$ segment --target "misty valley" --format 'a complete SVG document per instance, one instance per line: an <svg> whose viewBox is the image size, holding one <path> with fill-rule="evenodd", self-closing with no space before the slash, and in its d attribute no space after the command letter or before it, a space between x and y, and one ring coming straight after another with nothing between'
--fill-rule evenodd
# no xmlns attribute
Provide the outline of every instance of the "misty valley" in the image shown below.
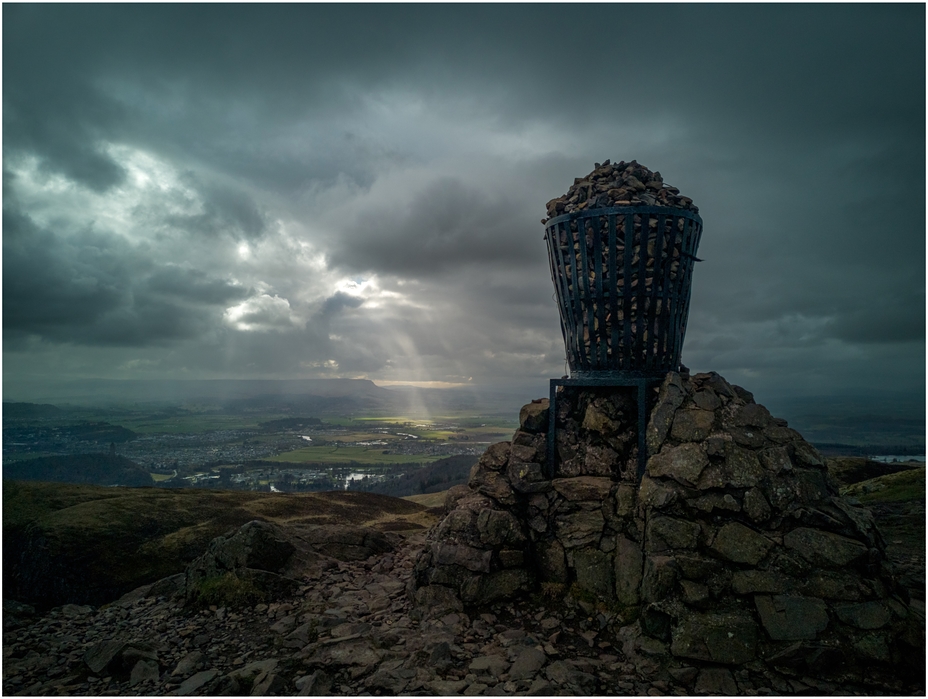
<svg viewBox="0 0 928 699"><path fill-rule="evenodd" d="M269 406L245 413L214 406L146 408L133 405L122 408L57 407L49 404L5 403L3 417L4 479L50 481L112 486L152 486L164 488L204 488L274 492L358 490L401 496L438 492L466 481L470 468L490 443L504 439L513 424L500 417L461 414L436 418L366 414L321 408L323 418L290 414L288 405Z"/></svg>
<svg viewBox="0 0 928 699"><path fill-rule="evenodd" d="M48 386L9 383L3 408L3 478L112 486L143 486L272 492L367 491L400 497L439 492L466 481L470 468L490 444L510 438L524 393L494 393L447 389L382 388L367 380L334 379L285 381L77 381ZM892 395L881 399L780 402L779 410L827 456L898 456L899 460L924 455L924 408Z"/></svg>

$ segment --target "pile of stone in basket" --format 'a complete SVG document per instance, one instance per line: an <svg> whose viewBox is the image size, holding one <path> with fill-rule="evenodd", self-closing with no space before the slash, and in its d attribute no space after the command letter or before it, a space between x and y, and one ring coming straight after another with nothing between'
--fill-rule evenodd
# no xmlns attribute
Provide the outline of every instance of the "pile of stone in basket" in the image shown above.
<svg viewBox="0 0 928 699"><path fill-rule="evenodd" d="M606 215L576 218L551 225L547 232L551 245L550 250L562 279L554 281L570 298L585 297L593 315L583 312L577 320L582 327L578 339L588 353L593 338L599 338L599 346L605 347L607 356L633 351L623 345L629 341L656 354L661 351L655 346L648 347L651 320L659 317L666 328L679 323L674 314L683 313L683 304L679 301L688 282L685 271L691 268L683 258L696 252L693 231L698 223L681 215L640 211L614 217L615 233L610 230L610 217ZM675 188L663 184L660 173L651 171L635 161L613 165L606 161L585 178L577 179L566 195L547 203L549 217L612 206L667 206L694 213L699 210ZM661 340L655 336L650 344L655 345Z"/></svg>
<svg viewBox="0 0 928 699"><path fill-rule="evenodd" d="M654 666L675 672L694 667L717 674L725 687L734 669L763 681L763 674L810 675L844 681L875 681L924 662L924 621L915 614L886 557L884 543L869 511L839 496L819 453L783 420L776 419L747 392L714 373L689 375L668 374L651 408L647 430L648 471L639 485L635 480L634 412L622 389L573 389L558 400L557 468L550 479L545 470L546 399L526 406L512 441L491 446L472 471L469 486L451 492L448 515L429 532L427 547L417 561L411 593L423 608L450 602L476 607L537 589L539 584L559 586L569 597L591 599L615 613L616 633L644 648Z"/></svg>
<svg viewBox="0 0 928 699"><path fill-rule="evenodd" d="M565 195L551 200L546 205L548 218L583 210L619 206L664 206L681 208L699 212L691 199L680 194L679 189L664 183L660 173L651 171L634 160L628 163L621 161L613 165L607 159L603 164L596 163L592 172L582 178L575 178L574 182Z"/></svg>

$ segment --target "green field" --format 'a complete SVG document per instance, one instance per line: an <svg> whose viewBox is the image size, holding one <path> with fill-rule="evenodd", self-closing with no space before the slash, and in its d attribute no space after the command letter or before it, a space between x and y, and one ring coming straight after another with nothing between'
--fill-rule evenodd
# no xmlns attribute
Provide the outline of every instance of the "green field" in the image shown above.
<svg viewBox="0 0 928 699"><path fill-rule="evenodd" d="M381 417L358 417L354 418L325 416L324 422L328 425L338 425L346 427L352 440L369 439L389 439L390 435L370 434L369 429L387 428L417 435L422 438L446 441L452 437L469 436L471 441L496 441L509 438L517 425L511 420L472 415L423 417L401 415ZM177 414L164 415L132 411L117 416L109 412L87 412L81 419L95 421L104 421L121 426L142 435L157 434L198 434L219 430L259 430L259 423L289 417L287 413L247 414L224 414L214 410L191 410ZM434 425L445 425L456 424L461 431L446 429L435 429ZM414 427L414 425L428 425L428 427ZM355 430L362 434L354 435Z"/></svg>
<svg viewBox="0 0 928 699"><path fill-rule="evenodd" d="M99 410L87 409L63 414L55 422L65 425L86 421L93 422L105 422L123 427L142 435L157 434L198 434L218 430L231 430L235 429L252 430L258 429L258 423L287 416L279 412L270 412L266 414L224 414L214 409L196 409L173 411L169 412L132 409L120 410Z"/></svg>
<svg viewBox="0 0 928 699"><path fill-rule="evenodd" d="M265 416L248 416L213 414L208 413L202 414L195 414L159 417L155 416L124 417L116 421L110 417L110 421L140 434L197 434L220 430L253 430L258 429L258 423L264 421L281 417L278 413Z"/></svg>
<svg viewBox="0 0 928 699"><path fill-rule="evenodd" d="M343 422L344 426L357 428L363 425L384 427L415 435L423 439L446 441L467 437L469 441L484 442L493 442L509 439L517 425L512 420L469 415L451 416L436 416L426 420L409 416L377 417L365 417Z"/></svg>
<svg viewBox="0 0 928 699"><path fill-rule="evenodd" d="M383 454L383 448L319 446L303 448L264 459L268 461L286 463L315 463L344 464L354 462L362 464L430 463L446 457L442 456L391 454Z"/></svg>

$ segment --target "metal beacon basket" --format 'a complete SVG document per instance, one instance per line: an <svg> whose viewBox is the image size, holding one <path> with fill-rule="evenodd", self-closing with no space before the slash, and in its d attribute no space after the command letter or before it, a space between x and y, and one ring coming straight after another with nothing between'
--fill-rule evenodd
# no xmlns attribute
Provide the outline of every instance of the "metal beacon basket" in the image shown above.
<svg viewBox="0 0 928 699"><path fill-rule="evenodd" d="M562 386L637 386L638 406L638 481L644 474L647 458L645 434L646 428L647 388L678 368L687 323L693 267L702 230L702 219L693 211L675 207L623 206L568 213L547 220L545 236L571 378L551 379L547 459L549 478L555 475L556 390Z"/></svg>
<svg viewBox="0 0 928 699"><path fill-rule="evenodd" d="M693 265L702 230L702 219L692 211L673 207L625 206L589 210L562 215L548 220L545 235L571 377L606 376L610 374L656 376L678 369L688 315Z"/></svg>

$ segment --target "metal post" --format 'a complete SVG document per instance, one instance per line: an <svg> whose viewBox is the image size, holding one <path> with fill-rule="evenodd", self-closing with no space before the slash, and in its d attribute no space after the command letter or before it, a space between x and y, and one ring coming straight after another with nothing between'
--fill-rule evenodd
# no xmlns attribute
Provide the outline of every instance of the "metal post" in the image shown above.
<svg viewBox="0 0 928 699"><path fill-rule="evenodd" d="M582 387L636 387L638 408L638 462L637 479L639 484L645 472L648 457L646 444L647 410L647 386L658 384L663 380L663 376L645 376L623 375L619 372L608 374L603 371L603 375L571 378L550 379L549 408L549 422L547 438L547 456L546 475L549 480L554 478L556 470L556 416L557 408L556 404L557 390L559 386Z"/></svg>

